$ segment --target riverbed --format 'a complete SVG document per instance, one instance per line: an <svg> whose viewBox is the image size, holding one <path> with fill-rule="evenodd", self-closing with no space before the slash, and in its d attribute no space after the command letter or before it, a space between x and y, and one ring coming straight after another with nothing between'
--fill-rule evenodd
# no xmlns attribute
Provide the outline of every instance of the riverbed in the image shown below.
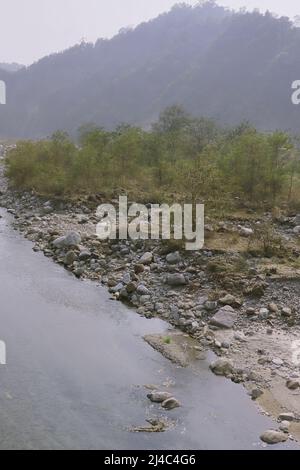
<svg viewBox="0 0 300 470"><path fill-rule="evenodd" d="M261 414L242 387L212 374L208 368L212 357L197 362L192 368L181 368L171 363L143 341L144 334L163 333L169 328L168 324L156 319L147 320L120 303L111 300L105 288L90 282L82 282L41 254L32 252L32 244L13 231L10 225L10 217L0 209L0 339L7 344L7 365L0 365L0 449L243 449L264 449L259 437L265 429L276 428L276 423ZM155 384L160 387L165 387L181 401L183 407L167 412L148 400L144 384ZM146 419L155 417L167 418L173 424L165 433L132 433L129 428L147 425ZM297 448L296 444L290 442L274 448Z"/></svg>

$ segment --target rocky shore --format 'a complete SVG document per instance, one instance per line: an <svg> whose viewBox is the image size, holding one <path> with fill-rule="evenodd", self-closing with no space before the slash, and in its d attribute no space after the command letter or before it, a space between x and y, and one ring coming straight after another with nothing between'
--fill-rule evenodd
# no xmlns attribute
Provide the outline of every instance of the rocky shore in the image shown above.
<svg viewBox="0 0 300 470"><path fill-rule="evenodd" d="M103 201L101 195L94 195L72 201L48 200L33 193L19 193L8 188L0 165L0 206L5 207L14 218L13 226L32 242L34 251L40 251L79 278L93 280L108 287L113 300L125 302L136 309L138 314L148 317L156 316L165 320L174 327L175 336L179 330L185 335L193 352L190 356L195 361L200 360L205 350L212 349L218 358L211 365L212 373L226 377L245 386L252 399L257 401L262 410L277 419L278 425L261 436L262 441L269 444L282 442L292 436L300 440L300 262L298 267L299 254L300 214L266 214L262 216L237 214L229 220L224 221L207 219L206 232L207 239L205 248L199 252L186 252L173 242L149 241L100 241L96 235L96 208L102 202L118 202L114 201ZM272 233L276 233L276 242L283 245L284 255L261 256L257 245L262 241L254 235L265 222L272 226ZM186 365L186 359L172 351L176 340L172 333L166 338L145 338L151 345L182 366Z"/></svg>

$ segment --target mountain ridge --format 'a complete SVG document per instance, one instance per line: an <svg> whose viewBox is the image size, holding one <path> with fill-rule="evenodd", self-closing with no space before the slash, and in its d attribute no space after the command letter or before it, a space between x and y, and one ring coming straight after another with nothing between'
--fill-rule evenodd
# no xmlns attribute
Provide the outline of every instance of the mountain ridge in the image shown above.
<svg viewBox="0 0 300 470"><path fill-rule="evenodd" d="M204 116L215 119L220 123L231 125L247 119L262 130L271 130L279 128L296 132L300 129L300 109L291 102L291 83L300 77L300 59L297 54L300 47L300 28L295 28L288 18L275 18L269 13L235 13L211 2L193 7L181 4L154 19L131 30L122 31L111 39L99 39L95 44L83 43L62 52L44 58L32 65L9 75L0 69L0 78L7 82L7 105L0 108L0 137L34 138L43 137L59 129L65 130L74 135L80 125L91 122L110 129L123 122L148 127L165 107L175 104L180 104L196 116Z"/></svg>

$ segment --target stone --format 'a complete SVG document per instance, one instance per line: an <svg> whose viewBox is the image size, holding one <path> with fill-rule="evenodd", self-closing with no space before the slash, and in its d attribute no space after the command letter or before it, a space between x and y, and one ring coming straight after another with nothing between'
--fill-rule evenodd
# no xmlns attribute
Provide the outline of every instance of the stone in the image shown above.
<svg viewBox="0 0 300 470"><path fill-rule="evenodd" d="M279 367L283 365L284 363L284 361L282 359L278 358L273 358L272 361L273 364Z"/></svg>
<svg viewBox="0 0 300 470"><path fill-rule="evenodd" d="M173 397L169 398L162 403L162 407L167 410L172 410L181 406L180 402L178 400Z"/></svg>
<svg viewBox="0 0 300 470"><path fill-rule="evenodd" d="M239 232L241 236L245 237L249 237L253 235L254 234L254 230L250 228L244 227L239 226Z"/></svg>
<svg viewBox="0 0 300 470"><path fill-rule="evenodd" d="M215 301L206 301L204 304L204 308L209 312L211 312L217 309L218 305L219 304Z"/></svg>
<svg viewBox="0 0 300 470"><path fill-rule="evenodd" d="M81 242L81 237L79 233L75 232L69 232L68 234L62 237L60 237L53 241L53 245L57 248L61 248L75 246L79 245Z"/></svg>
<svg viewBox="0 0 300 470"><path fill-rule="evenodd" d="M126 288L127 287L123 287L120 291L119 294L119 298L122 300L128 300L129 296L128 292Z"/></svg>
<svg viewBox="0 0 300 470"><path fill-rule="evenodd" d="M167 281L166 281L169 286L173 286L174 287L179 286L183 286L187 284L187 283L186 279L184 275L179 273L175 273L173 274L169 274L167 277Z"/></svg>
<svg viewBox="0 0 300 470"><path fill-rule="evenodd" d="M171 253L166 256L166 259L167 263L173 265L177 264L181 261L181 257L178 251L177 252Z"/></svg>
<svg viewBox="0 0 300 470"><path fill-rule="evenodd" d="M273 302L269 304L268 309L273 313L277 313L279 310L278 305Z"/></svg>
<svg viewBox="0 0 300 470"><path fill-rule="evenodd" d="M255 308L251 307L248 307L246 311L247 316L252 316L256 315L256 311Z"/></svg>
<svg viewBox="0 0 300 470"><path fill-rule="evenodd" d="M270 445L274 445L279 443L286 442L288 438L288 436L284 433L280 431L271 430L267 430L269 431L264 432L260 437L261 440L266 443Z"/></svg>
<svg viewBox="0 0 300 470"><path fill-rule="evenodd" d="M289 433L290 427L290 422L288 421L282 421L279 427L280 431L284 432L285 433Z"/></svg>
<svg viewBox="0 0 300 470"><path fill-rule="evenodd" d="M125 284L129 284L131 281L131 277L130 273L125 273L127 274L124 274L122 281Z"/></svg>
<svg viewBox="0 0 300 470"><path fill-rule="evenodd" d="M138 274L136 275L143 273L145 270L145 268L143 264L136 264L134 267L135 274Z"/></svg>
<svg viewBox="0 0 300 470"><path fill-rule="evenodd" d="M245 342L243 343L247 342L247 339L243 332L236 332L234 335L234 339L240 342Z"/></svg>
<svg viewBox="0 0 300 470"><path fill-rule="evenodd" d="M295 421L295 417L294 413L290 412L284 412L282 413L278 416L278 420L282 422L283 421L288 421L290 422Z"/></svg>
<svg viewBox="0 0 300 470"><path fill-rule="evenodd" d="M120 254L124 256L131 254L130 253L130 248L128 247L123 247L122 249L121 247Z"/></svg>
<svg viewBox="0 0 300 470"><path fill-rule="evenodd" d="M248 286L245 288L244 293L247 295L254 297L262 297L264 294L267 287L267 283L263 281L257 281L253 282L250 282Z"/></svg>
<svg viewBox="0 0 300 470"><path fill-rule="evenodd" d="M257 389L253 389L251 393L251 398L254 400L256 400L263 395L263 391L259 389L255 388Z"/></svg>
<svg viewBox="0 0 300 470"><path fill-rule="evenodd" d="M220 358L213 362L210 366L210 368L213 373L218 376L223 376L227 377L233 374L234 370L234 368L232 362L224 358Z"/></svg>
<svg viewBox="0 0 300 470"><path fill-rule="evenodd" d="M145 265L150 265L152 263L153 259L153 254L151 252L147 252L141 257L140 262L140 264Z"/></svg>
<svg viewBox="0 0 300 470"><path fill-rule="evenodd" d="M287 388L290 390L298 390L296 389L300 388L300 379L296 380L297 379L289 379L286 383Z"/></svg>
<svg viewBox="0 0 300 470"><path fill-rule="evenodd" d="M124 287L123 283L118 283L118 284L110 289L111 292L114 293L120 292L123 288Z"/></svg>
<svg viewBox="0 0 300 470"><path fill-rule="evenodd" d="M79 278L80 277L84 274L84 269L81 267L77 268L74 272L75 276Z"/></svg>
<svg viewBox="0 0 300 470"><path fill-rule="evenodd" d="M162 391L158 391L154 390L152 392L147 395L148 399L153 402L156 403L162 403L171 398L172 398L172 395L170 393Z"/></svg>
<svg viewBox="0 0 300 470"><path fill-rule="evenodd" d="M86 250L82 250L79 255L79 259L82 261L84 261L90 258L91 256L91 252L89 250L85 249Z"/></svg>
<svg viewBox="0 0 300 470"><path fill-rule="evenodd" d="M73 251L69 251L66 255L64 259L64 263L66 266L70 266L71 265L77 260L77 256L75 252Z"/></svg>
<svg viewBox="0 0 300 470"><path fill-rule="evenodd" d="M233 308L229 306L226 306L222 308L210 319L210 324L219 328L229 329L233 328L234 325L237 319L237 314L233 309Z"/></svg>
<svg viewBox="0 0 300 470"><path fill-rule="evenodd" d="M220 299L219 302L223 305L225 306L228 305L232 307L241 307L242 303L241 300L230 294L227 294L227 295Z"/></svg>
<svg viewBox="0 0 300 470"><path fill-rule="evenodd" d="M128 293L131 294L136 291L137 287L137 284L135 282L131 282L127 284L126 288Z"/></svg>
<svg viewBox="0 0 300 470"><path fill-rule="evenodd" d="M145 294L146 296L150 295L150 293L149 289L145 286L141 284L137 287L137 294L144 296Z"/></svg>
<svg viewBox="0 0 300 470"><path fill-rule="evenodd" d="M268 309L266 308L261 308L259 311L259 318L263 320L267 319L268 318L270 313Z"/></svg>
<svg viewBox="0 0 300 470"><path fill-rule="evenodd" d="M292 311L291 308L287 307L283 307L285 308L282 308L282 316L289 317L293 316L292 315Z"/></svg>

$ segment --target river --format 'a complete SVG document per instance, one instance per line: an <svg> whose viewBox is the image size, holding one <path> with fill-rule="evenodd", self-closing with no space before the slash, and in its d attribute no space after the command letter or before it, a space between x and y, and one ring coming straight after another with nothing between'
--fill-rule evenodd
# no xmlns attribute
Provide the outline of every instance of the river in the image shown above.
<svg viewBox="0 0 300 470"><path fill-rule="evenodd" d="M252 449L263 448L258 435L275 424L270 419L260 414L242 387L215 376L209 371L209 361L200 361L194 369L176 367L145 343L142 338L143 334L163 332L169 326L160 320L143 318L120 303L111 301L105 289L92 283L79 281L41 254L33 252L31 244L10 228L10 218L0 209L0 339L7 344L7 365L0 365L0 449ZM163 412L146 398L145 384L162 384L166 382L174 383L171 389L184 406L170 412ZM177 424L165 433L131 433L128 428L147 424L144 419L167 414ZM295 444L289 443L277 448L291 448Z"/></svg>

